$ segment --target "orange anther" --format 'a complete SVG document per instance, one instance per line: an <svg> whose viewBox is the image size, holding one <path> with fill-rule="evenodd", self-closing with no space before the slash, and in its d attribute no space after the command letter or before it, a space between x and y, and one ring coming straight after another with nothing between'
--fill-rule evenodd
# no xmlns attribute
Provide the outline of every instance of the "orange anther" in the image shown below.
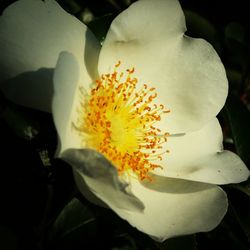
<svg viewBox="0 0 250 250"><path fill-rule="evenodd" d="M117 64L115 66L116 68L120 66L121 65L121 61L119 60Z"/></svg>
<svg viewBox="0 0 250 250"><path fill-rule="evenodd" d="M101 75L100 79L96 80L94 88L90 91L90 96L79 103L77 110L78 117L77 124L73 124L80 134L87 137L83 140L87 146L95 149L100 152L117 166L118 173L123 174L127 173L136 175L141 180L146 179L152 182L152 178L148 175L150 171L156 168L161 168L160 165L154 164L154 160L158 159L162 160L164 155L167 151L162 153L162 144L167 142L168 133L161 135L161 129L157 128L156 123L161 120L164 113L171 112L168 110L164 110L164 105L154 103L157 95L154 88L149 88L146 83L137 90L138 79L131 76L135 71L134 67L124 72L119 72L117 68L121 65L121 60L116 64L113 72ZM83 96L84 92L79 88Z"/></svg>

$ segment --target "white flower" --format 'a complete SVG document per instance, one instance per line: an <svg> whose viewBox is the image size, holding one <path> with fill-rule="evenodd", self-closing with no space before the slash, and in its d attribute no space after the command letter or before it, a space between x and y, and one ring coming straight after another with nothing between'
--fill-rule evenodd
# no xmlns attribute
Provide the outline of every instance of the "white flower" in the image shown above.
<svg viewBox="0 0 250 250"><path fill-rule="evenodd" d="M218 56L210 44L201 39L193 39L183 34L186 30L184 15L177 0L142 0L135 3L115 18L101 47L89 29L75 18L63 11L55 1L21 0L7 8L0 19L0 43L1 53L0 64L2 89L9 98L20 104L48 111L52 102L52 111L60 142L57 155L72 165L76 182L81 192L91 201L109 207L132 225L156 239L161 241L174 236L210 230L219 224L227 209L227 196L217 184L237 183L247 179L249 172L238 156L228 151L223 151L222 140L222 132L216 116L224 104L229 89L224 68ZM124 95L124 100L119 97L119 88ZM124 76L119 80L120 72L125 72ZM116 79L111 75L117 71Z"/></svg>

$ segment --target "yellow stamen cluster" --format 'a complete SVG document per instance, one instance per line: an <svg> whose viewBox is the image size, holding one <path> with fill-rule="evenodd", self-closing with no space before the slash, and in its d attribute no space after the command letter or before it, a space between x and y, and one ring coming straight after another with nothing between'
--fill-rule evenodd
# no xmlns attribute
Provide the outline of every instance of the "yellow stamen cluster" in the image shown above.
<svg viewBox="0 0 250 250"><path fill-rule="evenodd" d="M145 179L151 179L148 175L149 171L162 166L152 163L156 160L162 160L163 156L167 151L163 151L163 145L167 140L168 133L164 133L158 128L154 124L161 120L161 115L169 112L162 104L158 105L152 102L158 97L154 88L150 88L145 84L137 90L138 79L132 76L134 72L134 68L128 70L124 73L118 73L117 70L120 65L120 61L115 67L114 72L110 74L103 74L96 82L86 102L86 97L82 99L79 110L79 117L78 124L75 126L82 135L86 146L94 149L101 153L113 163L117 168L119 174L129 173L134 174L141 180Z"/></svg>

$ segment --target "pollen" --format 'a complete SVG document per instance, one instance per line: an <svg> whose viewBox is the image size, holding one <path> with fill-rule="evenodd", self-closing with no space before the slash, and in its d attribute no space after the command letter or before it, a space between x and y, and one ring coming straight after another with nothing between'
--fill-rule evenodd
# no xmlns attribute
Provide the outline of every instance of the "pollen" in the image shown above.
<svg viewBox="0 0 250 250"><path fill-rule="evenodd" d="M73 124L81 136L85 146L95 149L102 154L114 164L117 168L119 175L125 175L134 176L142 180L147 179L152 180L148 173L156 168L163 168L159 163L163 159L169 150L164 150L169 134L157 127L157 123L161 120L163 116L170 112L161 104L156 104L157 96L156 89L146 84L139 84L138 79L134 76L135 72L135 68L128 69L124 72L118 70L121 64L120 60L115 66L112 73L101 75L100 79L96 80L90 93L86 96L80 88L80 93L82 96L80 104L77 110L78 114L78 118L77 122Z"/></svg>

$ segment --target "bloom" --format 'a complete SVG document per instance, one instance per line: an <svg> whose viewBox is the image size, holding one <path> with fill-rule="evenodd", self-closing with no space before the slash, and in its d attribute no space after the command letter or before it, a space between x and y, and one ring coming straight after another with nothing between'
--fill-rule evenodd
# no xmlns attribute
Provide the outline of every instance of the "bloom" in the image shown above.
<svg viewBox="0 0 250 250"><path fill-rule="evenodd" d="M216 116L224 104L227 94L228 86L224 68L218 56L212 47L202 39L193 39L183 34L186 30L184 15L177 0L142 0L135 3L114 19L101 48L91 31L83 24L62 10L56 2L48 0L44 2L32 0L21 0L8 8L0 19L0 47L3 55L0 62L4 82L2 87L6 95L21 104L49 111L52 99L52 111L59 138L59 145L57 155L72 165L76 182L81 192L91 201L110 207L121 217L140 230L159 240L179 235L211 230L220 222L226 212L227 206L226 194L217 185L243 181L249 176L249 172L238 156L222 149L222 132Z"/></svg>

